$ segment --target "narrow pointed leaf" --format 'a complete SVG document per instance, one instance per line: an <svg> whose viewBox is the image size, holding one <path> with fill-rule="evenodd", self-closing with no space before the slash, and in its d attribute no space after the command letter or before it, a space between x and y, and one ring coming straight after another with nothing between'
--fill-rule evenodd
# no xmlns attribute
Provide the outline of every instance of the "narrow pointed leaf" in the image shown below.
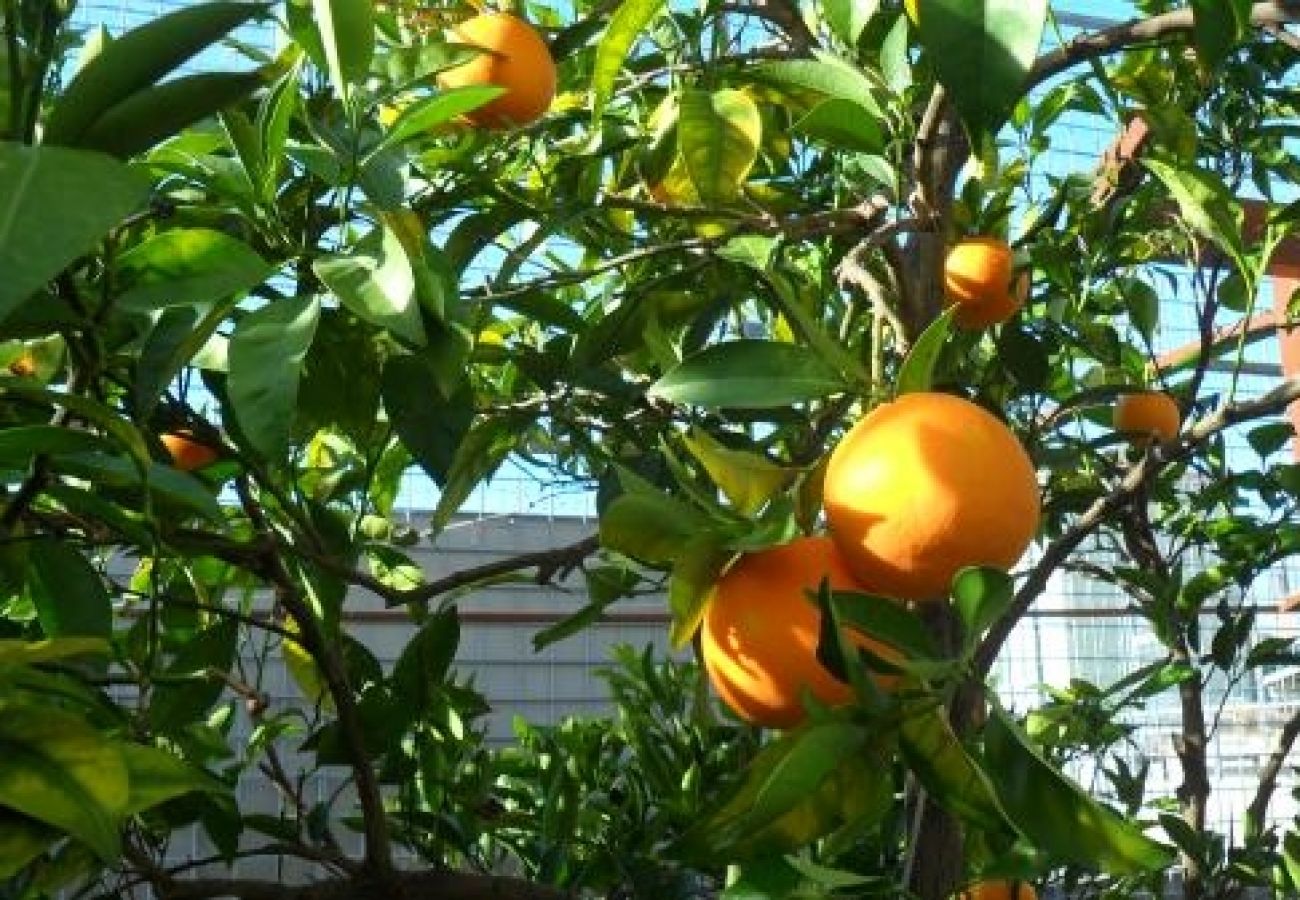
<svg viewBox="0 0 1300 900"><path fill-rule="evenodd" d="M303 361L310 347L319 319L319 304L314 298L274 302L250 314L238 323L230 342L228 391L235 417L254 449L269 459L278 460L288 445L294 416Z"/></svg>
<svg viewBox="0 0 1300 900"><path fill-rule="evenodd" d="M756 340L737 340L714 345L685 360L658 380L650 389L650 394L672 402L710 407L753 408L773 408L821 398L844 390L847 386L841 376L818 355L805 347L781 342Z"/></svg>
<svg viewBox="0 0 1300 900"><path fill-rule="evenodd" d="M666 0L628 0L617 5L609 25L598 46L592 76L591 88L593 95L593 116L599 118L612 95L617 77L629 52L637 40L650 24L667 6Z"/></svg>

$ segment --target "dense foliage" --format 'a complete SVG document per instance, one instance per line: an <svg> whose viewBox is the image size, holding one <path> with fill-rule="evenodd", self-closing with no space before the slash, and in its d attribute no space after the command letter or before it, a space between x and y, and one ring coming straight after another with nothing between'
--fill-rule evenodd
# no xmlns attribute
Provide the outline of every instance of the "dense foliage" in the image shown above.
<svg viewBox="0 0 1300 900"><path fill-rule="evenodd" d="M974 878L1044 879L1127 897L1178 870L1191 900L1262 887L1290 896L1300 889L1300 825L1270 826L1266 810L1300 721L1285 726L1241 833L1217 836L1207 826L1207 685L1296 661L1290 641L1257 639L1247 592L1261 574L1300 551L1295 522L1300 469L1284 457L1297 377L1245 397L1249 341L1291 319L1288 302L1262 327L1262 286L1295 223L1295 2L1142 0L1136 21L1093 33L1058 23L1045 0L920 0L913 20L892 0L520 3L557 60L559 93L544 118L519 128L474 127L463 117L500 97L495 86L437 87L437 74L476 54L443 32L472 9L365 0L201 3L119 35L73 29L64 0L6 0L0 31L0 387L0 896L24 898L151 889L160 897L695 897L947 896ZM563 640L627 595L665 590L675 646L689 649L712 585L737 555L817 530L826 454L860 414L897 394L932 389L965 395L1014 427L1038 470L1044 514L1035 549L1014 573L969 568L953 583L953 600L914 608L822 591L822 660L858 689L858 702L764 739L713 705L693 665L627 655L608 673L617 719L519 727L517 747L496 751L483 742L484 699L451 666L461 631L453 598L474 585L527 569L543 582L580 572L588 588L584 609L540 639ZM983 689L1010 631L1064 567L1121 588L1161 649L1117 685L1064 685L1022 723ZM599 490L599 537L433 581L410 560L411 542L433 543L469 495L510 459ZM972 234L1009 238L1031 285L1024 309L991 330L956 329L942 309L944 248ZM1123 753L1125 711L1167 691L1178 694L1183 785L1175 797L1149 796ZM1131 447L1109 429L1115 398L1148 385L1172 391L1188 423L1175 441ZM411 613L410 640L389 671L343 625L347 606L367 594ZM441 489L426 531L394 520L401 476L415 465ZM296 889L225 872L221 864L259 856L302 861L319 881ZM214 71L204 51L259 21L284 33L274 57L237 42L246 65ZM1103 161L1062 154L1063 124L1084 121L1124 138ZM1193 317L1195 342L1174 359L1156 351L1171 288ZM279 816L241 807L233 787L258 771L283 794ZM286 658L302 702L271 706L261 660ZM177 866L168 841L197 824L219 856ZM1066 764L1106 773L1106 803L1061 774ZM321 801L303 791L305 775L344 772L344 788ZM855 630L896 650L889 660L849 652ZM863 668L890 669L892 689L875 691Z"/></svg>

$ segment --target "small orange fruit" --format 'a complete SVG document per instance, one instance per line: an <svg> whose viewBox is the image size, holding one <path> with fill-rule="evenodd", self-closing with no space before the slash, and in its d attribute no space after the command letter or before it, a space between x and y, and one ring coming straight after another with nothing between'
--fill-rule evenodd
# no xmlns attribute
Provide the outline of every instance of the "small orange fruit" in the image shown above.
<svg viewBox="0 0 1300 900"><path fill-rule="evenodd" d="M445 89L476 85L498 85L506 92L494 100L466 114L468 120L481 128L502 129L528 125L542 117L551 105L556 89L556 68L546 43L532 26L517 17L503 13L490 13L476 16L450 28L449 39L481 49L481 53L463 64L442 72L438 77L439 84Z"/></svg>
<svg viewBox="0 0 1300 900"><path fill-rule="evenodd" d="M1037 900L1037 893L1033 885L1024 881L993 880L976 883L971 885L959 895L959 900Z"/></svg>
<svg viewBox="0 0 1300 900"><path fill-rule="evenodd" d="M1008 568L1018 561L1037 532L1040 502L1035 468L1017 438L1003 422L972 402L943 393L910 393L874 409L845 435L831 453L825 476L823 500L831 535L858 579L878 593L912 602L946 598L953 576L964 567L982 565Z"/></svg>
<svg viewBox="0 0 1300 900"><path fill-rule="evenodd" d="M862 590L831 540L818 535L742 556L719 580L705 614L701 630L701 654L709 678L719 696L736 713L751 723L772 728L791 728L806 716L800 695L805 691L827 706L844 705L853 699L852 689L832 676L816 658L821 615L806 592L817 590L824 577L835 590ZM855 633L853 639L876 654L888 656L892 651Z"/></svg>
<svg viewBox="0 0 1300 900"><path fill-rule="evenodd" d="M1126 394L1120 397L1114 409L1114 426L1117 431L1127 436L1135 446L1147 446L1155 439L1163 443L1177 438L1181 428L1181 415L1177 402L1168 394L1161 391L1142 391Z"/></svg>
<svg viewBox="0 0 1300 900"><path fill-rule="evenodd" d="M1027 274L1015 279L1011 247L1003 240L991 237L976 237L961 241L950 249L945 261L945 292L948 304L956 306L955 321L959 326L969 329L983 329L1005 321L1022 307L1028 295L1029 283Z"/></svg>
<svg viewBox="0 0 1300 900"><path fill-rule="evenodd" d="M196 441L189 435L180 433L164 433L159 439L168 452L175 467L187 472L203 468L216 460L219 454L214 448Z"/></svg>

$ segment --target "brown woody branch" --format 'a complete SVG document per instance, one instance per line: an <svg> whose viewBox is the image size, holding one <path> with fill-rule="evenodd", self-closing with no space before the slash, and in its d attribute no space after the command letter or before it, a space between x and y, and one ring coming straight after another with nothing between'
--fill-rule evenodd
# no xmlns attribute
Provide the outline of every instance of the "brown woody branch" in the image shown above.
<svg viewBox="0 0 1300 900"><path fill-rule="evenodd" d="M1300 711L1296 711L1280 730L1277 741L1261 772L1255 795L1248 807L1246 813L1247 828L1254 833L1262 832L1265 821L1268 807L1280 773L1300 733Z"/></svg>

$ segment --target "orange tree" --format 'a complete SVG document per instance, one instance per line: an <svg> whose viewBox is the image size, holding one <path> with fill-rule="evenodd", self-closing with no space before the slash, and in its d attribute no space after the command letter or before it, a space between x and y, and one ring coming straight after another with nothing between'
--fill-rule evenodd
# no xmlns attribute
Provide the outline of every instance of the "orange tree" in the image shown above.
<svg viewBox="0 0 1300 900"><path fill-rule="evenodd" d="M1297 468L1279 456L1292 433L1277 417L1300 393L1295 377L1245 396L1260 287L1293 226L1295 2L1141 0L1138 19L1098 31L1058 21L1045 0L920 0L910 17L892 0L520 3L520 22L467 26L471 8L360 0L201 4L117 36L75 33L63 0L10 0L0 12L0 363L0 457L6 486L0 524L0 894L153 892L162 897L448 897L905 895L940 900L973 885L1054 879L1127 893L1152 888L1176 865L1187 897L1225 896L1248 885L1295 893L1300 836L1266 814L1300 721L1281 728L1236 841L1211 832L1206 748L1217 722L1208 687L1294 660L1288 640L1258 640L1247 590L1295 550ZM881 442L896 470L831 533L842 549L872 547L873 516L892 516L889 565L940 566L946 580L923 591L819 582L817 664L847 687L805 697L801 722L764 742L692 697L693 669L632 660L609 678L622 718L523 731L517 751L496 754L481 743L482 697L450 671L460 632L454 598L468 588L529 571L540 583L582 572L590 602L538 642L577 632L626 594L664 589L675 646L690 647L715 585L742 556L822 532L826 461L852 424L897 395L961 396L1001 445L915 421L910 436ZM1072 684L1021 724L985 688L1010 632L1064 569L1122 590L1160 648L1114 685ZM467 497L512 458L598 492L598 536L432 579L407 556L412 541L433 543ZM1176 795L1151 797L1124 753L1124 712L1167 691L1178 698ZM409 641L388 670L344 626L363 594L412 613ZM1176 398L1183 427L1168 441L1114 434L1111 410L1120 397L1154 387ZM252 19L272 21L284 39L231 71L211 71L203 52ZM394 521L401 474L415 465L441 488L425 530ZM1099 163L1059 155L1063 122L1084 119L1121 138ZM227 865L257 856L298 860L312 875L301 887L241 876ZM240 806L233 786L257 771L280 793L275 816ZM1191 349L1160 358L1158 326L1175 309L1191 314ZM281 655L301 701L271 705L262 661ZM1019 442L1032 462L1038 497L1003 498ZM1107 799L1090 797L1062 772L1070 759L1108 775ZM188 826L201 827L216 856L179 859L171 842ZM303 778L341 772L345 790L318 800ZM946 263L948 248L972 238L987 251Z"/></svg>

